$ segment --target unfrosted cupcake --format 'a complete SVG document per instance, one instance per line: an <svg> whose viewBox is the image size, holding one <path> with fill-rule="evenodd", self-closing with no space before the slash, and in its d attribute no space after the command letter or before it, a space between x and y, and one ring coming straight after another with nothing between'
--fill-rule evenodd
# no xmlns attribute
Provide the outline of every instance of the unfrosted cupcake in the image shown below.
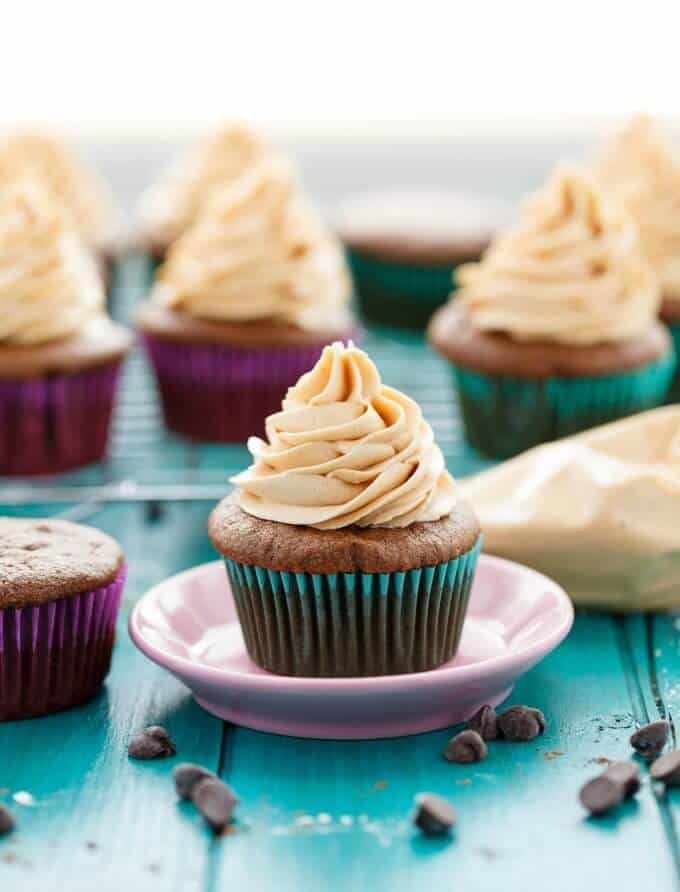
<svg viewBox="0 0 680 892"><path fill-rule="evenodd" d="M83 703L96 694L108 673L115 634L115 625L125 579L124 558L119 546L111 537L93 528L53 519L24 519L0 517L0 721L45 715Z"/></svg>
<svg viewBox="0 0 680 892"><path fill-rule="evenodd" d="M596 174L606 190L624 204L639 226L642 251L658 278L661 290L661 316L669 326L678 351L680 351L680 154L648 116L641 115L633 119L605 150L596 169ZM680 376L676 376L672 393L673 399L680 399Z"/></svg>
<svg viewBox="0 0 680 892"><path fill-rule="evenodd" d="M203 209L214 195L245 174L266 157L273 154L273 149L253 130L240 123L227 123L170 167L155 184L144 193L139 204L139 215L143 242L156 263L163 261L169 247L197 221Z"/></svg>
<svg viewBox="0 0 680 892"><path fill-rule="evenodd" d="M485 197L443 190L403 188L353 195L344 200L336 214L337 229L345 244L361 307L365 316L373 321L412 328L424 328L433 312L449 297L454 269L461 263L478 259L500 227L510 222L510 211L503 202Z"/></svg>
<svg viewBox="0 0 680 892"><path fill-rule="evenodd" d="M63 212L35 181L16 181L0 191L0 474L37 474L61 471L96 461L105 454L119 366L133 339L127 331L110 320L104 313L104 291L93 260Z"/></svg>
<svg viewBox="0 0 680 892"><path fill-rule="evenodd" d="M454 366L468 439L475 447L492 456L506 457L543 442L661 404L667 392L677 362L667 327L657 320L659 297L656 280L641 254L636 225L621 207L607 202L602 192L583 171L568 167L558 169L543 189L527 203L520 223L498 238L478 264L462 266L457 273L459 290L452 301L435 315L429 328L430 341Z"/></svg>
<svg viewBox="0 0 680 892"><path fill-rule="evenodd" d="M247 442L255 463L233 480L238 494L224 500L211 514L209 530L213 544L223 554L248 651L257 664L277 674L308 676L365 676L424 671L450 660L456 654L481 541L478 520L459 496L429 427L416 403L402 393L383 384L371 359L358 348L337 343L326 348L316 366L289 389L280 411L266 419L267 441L253 438Z"/></svg>
<svg viewBox="0 0 680 892"><path fill-rule="evenodd" d="M37 180L46 192L50 200L67 212L71 222L95 257L105 281L109 280L120 238L120 217L107 186L72 153L63 142L51 134L32 130L8 132L0 138L0 186L17 179L29 178Z"/></svg>
<svg viewBox="0 0 680 892"><path fill-rule="evenodd" d="M242 441L251 433L262 432L265 417L276 409L288 385L317 360L324 345L334 339L351 336L355 327L349 310L350 284L341 248L297 189L291 168L282 159L266 159L217 195L198 221L173 246L146 303L141 308L138 319L157 376L168 428L195 440Z"/></svg>

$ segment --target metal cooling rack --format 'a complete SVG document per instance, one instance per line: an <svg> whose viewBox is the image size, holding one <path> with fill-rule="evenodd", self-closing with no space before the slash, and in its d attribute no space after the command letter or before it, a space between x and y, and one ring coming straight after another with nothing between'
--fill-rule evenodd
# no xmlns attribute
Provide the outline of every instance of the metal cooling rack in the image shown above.
<svg viewBox="0 0 680 892"><path fill-rule="evenodd" d="M245 466L249 457L244 446L192 444L165 431L152 373L138 345L126 361L113 422L108 460L100 464L49 478L0 478L0 502L3 509L41 504L70 505L69 514L76 517L105 502L144 502L150 505L164 501L215 501L227 492L229 477ZM362 344L379 366L384 380L407 393L418 401L431 424L453 474L460 477L478 470L488 464L466 447L448 365L428 348L421 334L386 328L368 327ZM146 292L151 278L151 267L144 257L132 257L121 263L115 273L110 300L111 313L117 320L130 324L134 315L134 309Z"/></svg>

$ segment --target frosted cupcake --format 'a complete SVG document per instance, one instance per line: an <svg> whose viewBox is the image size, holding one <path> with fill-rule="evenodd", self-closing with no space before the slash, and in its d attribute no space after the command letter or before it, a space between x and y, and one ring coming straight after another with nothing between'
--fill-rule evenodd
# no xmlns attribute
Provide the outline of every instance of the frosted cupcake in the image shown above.
<svg viewBox="0 0 680 892"><path fill-rule="evenodd" d="M371 676L428 670L449 660L456 654L481 540L478 522L460 496L419 407L409 397L383 384L370 358L355 346L329 345L314 368L289 389L280 411L266 419L266 440L252 438L247 442L255 463L233 480L238 494L224 500L211 514L209 530L213 544L224 556L248 651L256 664L279 674L310 676Z"/></svg>
<svg viewBox="0 0 680 892"><path fill-rule="evenodd" d="M174 244L138 319L157 375L168 428L195 440L242 441L252 432L262 432L265 417L276 410L288 384L315 363L327 342L351 335L355 327L349 310L350 284L341 248L297 189L291 168L280 159L267 159L216 196L197 222Z"/></svg>
<svg viewBox="0 0 680 892"><path fill-rule="evenodd" d="M656 280L641 254L636 224L621 207L609 203L594 182L577 168L559 168L542 191L526 204L521 221L494 242L479 264L461 266L457 276L459 290L452 301L435 315L429 328L430 341L454 366L467 435L472 445L492 456L507 457L537 444L661 404L666 394L675 368L675 353L667 327L657 320L659 296Z"/></svg>
<svg viewBox="0 0 680 892"><path fill-rule="evenodd" d="M62 210L54 205L40 185L32 181L20 181L0 190L0 474L34 474L61 471L96 461L104 456L119 367L132 339L129 333L105 316L103 287L92 258Z"/></svg>
<svg viewBox="0 0 680 892"><path fill-rule="evenodd" d="M676 349L680 351L680 154L665 138L649 117L640 116L633 119L629 124L609 145L596 169L596 174L605 188L624 204L639 226L642 251L659 279L661 291L661 316L669 326L676 345ZM672 397L680 400L680 377L676 377Z"/></svg>
<svg viewBox="0 0 680 892"><path fill-rule="evenodd" d="M205 206L215 194L245 174L274 151L255 132L242 124L232 123L223 126L168 169L160 179L143 194L139 206L139 215L144 245L150 252L155 262L161 262L165 257L168 248L196 222Z"/></svg>
<svg viewBox="0 0 680 892"><path fill-rule="evenodd" d="M50 200L65 211L71 222L95 257L105 280L109 278L120 240L120 217L109 191L104 183L76 157L69 150L59 139L47 133L28 130L11 132L0 138L0 185L18 179L29 178L37 180L42 186Z"/></svg>

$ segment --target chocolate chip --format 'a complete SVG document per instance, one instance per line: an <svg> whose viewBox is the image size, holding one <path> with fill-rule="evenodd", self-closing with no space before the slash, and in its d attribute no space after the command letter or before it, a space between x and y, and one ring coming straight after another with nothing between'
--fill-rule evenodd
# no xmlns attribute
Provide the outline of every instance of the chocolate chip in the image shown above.
<svg viewBox="0 0 680 892"><path fill-rule="evenodd" d="M615 807L624 799L624 786L602 774L586 782L580 790L579 797L582 804L592 815L602 815Z"/></svg>
<svg viewBox="0 0 680 892"><path fill-rule="evenodd" d="M669 723L665 720L658 720L641 727L632 734L630 738L630 745L647 761L654 761L661 753L667 742L670 728Z"/></svg>
<svg viewBox="0 0 680 892"><path fill-rule="evenodd" d="M656 759L650 767L650 774L653 780L661 781L668 786L680 786L680 749L674 749Z"/></svg>
<svg viewBox="0 0 680 892"><path fill-rule="evenodd" d="M435 793L424 792L418 794L415 798L416 809L413 820L414 824L419 827L421 831L427 835L442 835L448 833L456 822L457 818L456 812L448 801Z"/></svg>
<svg viewBox="0 0 680 892"><path fill-rule="evenodd" d="M186 800L191 798L192 791L194 787L199 781L209 777L214 777L213 773L207 769L197 764L189 763L180 763L173 770L173 776L177 795L182 799Z"/></svg>
<svg viewBox="0 0 680 892"><path fill-rule="evenodd" d="M480 761L486 758L488 754L488 750L486 744L478 732L471 729L466 729L450 739L444 752L444 756L448 761L460 763L472 763Z"/></svg>
<svg viewBox="0 0 680 892"><path fill-rule="evenodd" d="M176 748L166 729L161 726L149 726L131 740L128 746L128 754L132 759L149 760L176 755Z"/></svg>
<svg viewBox="0 0 680 892"><path fill-rule="evenodd" d="M466 722L466 728L475 731L486 741L496 739L498 735L497 722L497 717L495 709L489 705L484 705Z"/></svg>
<svg viewBox="0 0 680 892"><path fill-rule="evenodd" d="M628 797L632 796L638 792L640 788L639 768L633 761L618 761L610 764L601 775L621 785L623 789L624 796Z"/></svg>
<svg viewBox="0 0 680 892"><path fill-rule="evenodd" d="M4 804L0 803L0 835L8 834L14 829L15 825L14 819L12 814Z"/></svg>
<svg viewBox="0 0 680 892"><path fill-rule="evenodd" d="M217 777L209 777L199 781L194 785L191 798L202 816L215 832L222 831L231 820L235 808L239 800L231 788Z"/></svg>
<svg viewBox="0 0 680 892"><path fill-rule="evenodd" d="M498 716L497 725L500 736L510 741L523 742L534 739L545 730L546 724L543 714L540 710L522 705L507 708Z"/></svg>

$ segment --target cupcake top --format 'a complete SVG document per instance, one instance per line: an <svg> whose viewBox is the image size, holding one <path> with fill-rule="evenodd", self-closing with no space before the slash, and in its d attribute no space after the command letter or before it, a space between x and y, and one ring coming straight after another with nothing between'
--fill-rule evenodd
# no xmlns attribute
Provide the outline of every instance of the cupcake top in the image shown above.
<svg viewBox="0 0 680 892"><path fill-rule="evenodd" d="M0 608L38 605L49 601L72 596L107 585L114 580L123 563L123 556L120 548L113 538L94 528L61 520L0 517Z"/></svg>
<svg viewBox="0 0 680 892"><path fill-rule="evenodd" d="M642 250L660 280L662 295L674 299L680 298L680 155L659 130L649 116L641 115L632 120L617 136L605 150L595 170L596 175L605 188L624 204L639 226Z"/></svg>
<svg viewBox="0 0 680 892"><path fill-rule="evenodd" d="M374 364L363 351L337 342L325 348L316 366L288 390L280 411L266 419L266 441L252 437L247 445L255 461L251 467L231 480L237 487L240 509L257 518L330 531L348 527L406 527L414 523L439 520L449 515L457 502L456 487L418 405L406 395L384 385Z"/></svg>
<svg viewBox="0 0 680 892"><path fill-rule="evenodd" d="M104 292L95 264L64 211L50 199L45 189L35 180L13 181L0 190L0 347L43 344L111 325L104 313Z"/></svg>
<svg viewBox="0 0 680 892"><path fill-rule="evenodd" d="M196 222L206 201L217 191L225 187L244 174L253 166L274 151L254 132L241 124L229 123L224 125L201 145L169 169L163 180L149 189L143 196L140 203L140 212L145 228L155 243L169 245Z"/></svg>
<svg viewBox="0 0 680 892"><path fill-rule="evenodd" d="M292 168L281 159L266 159L212 197L199 220L172 246L152 292L153 302L196 318L222 323L267 320L293 325L305 330L342 330L351 323L348 308L351 289L342 251L336 239L326 230L317 215L296 188Z"/></svg>
<svg viewBox="0 0 680 892"><path fill-rule="evenodd" d="M6 184L18 179L33 178L40 183L50 199L70 216L72 224L89 245L102 245L109 237L117 222L117 215L111 198L105 186L56 139L49 134L28 130L9 133L0 139L0 184Z"/></svg>
<svg viewBox="0 0 680 892"><path fill-rule="evenodd" d="M504 333L521 342L544 341L573 345L592 345L624 341L648 332L659 309L659 293L653 274L642 257L636 224L620 205L610 202L588 174L575 167L559 167L542 190L527 201L519 223L496 239L479 263L460 266L455 277L460 288L455 296L475 330Z"/></svg>
<svg viewBox="0 0 680 892"><path fill-rule="evenodd" d="M343 240L349 245L366 253L399 261L418 263L450 263L465 259L476 259L499 229L511 220L511 210L505 203L493 198L445 190L404 188L350 195L340 205L335 216L336 226Z"/></svg>
<svg viewBox="0 0 680 892"><path fill-rule="evenodd" d="M575 600L620 609L660 609L680 605L680 528L676 520L680 513L680 406L667 406L585 432L574 437L540 446L460 484L460 491L476 511L485 533L485 550L525 563L557 579Z"/></svg>

